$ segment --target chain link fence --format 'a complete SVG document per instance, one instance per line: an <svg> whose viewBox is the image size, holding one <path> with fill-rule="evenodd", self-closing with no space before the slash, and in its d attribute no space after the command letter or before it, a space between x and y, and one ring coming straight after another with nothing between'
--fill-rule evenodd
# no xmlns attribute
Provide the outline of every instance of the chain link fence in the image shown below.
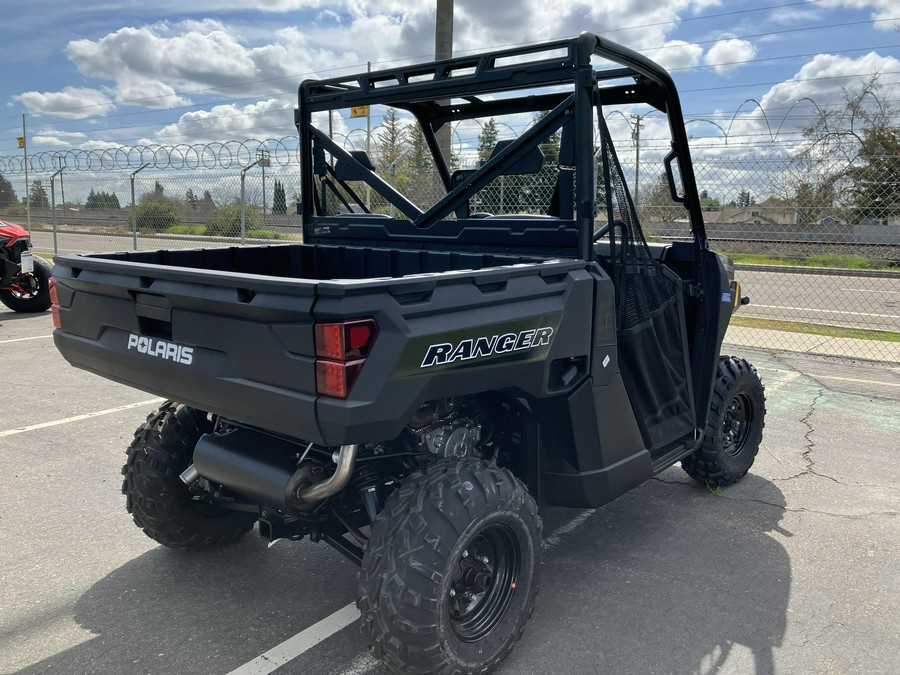
<svg viewBox="0 0 900 675"><path fill-rule="evenodd" d="M710 246L733 257L744 293L752 302L737 313L725 339L730 345L876 360L900 364L900 157L865 157L839 166L826 159L743 158L737 149L733 156L696 154L695 168ZM243 240L249 243L301 241L301 225L297 210L300 182L295 142L286 140L262 143L218 144L213 149L149 148L60 155L30 162L30 225L36 248L43 253L232 245ZM685 210L672 201L657 158L647 151L639 167L627 161L632 145L620 144L621 161L645 231L650 241L665 242L691 237ZM552 200L558 169L552 161L537 174L497 178L470 201L470 211L497 214L545 214ZM422 209L428 208L445 194L434 172L409 156L389 163L374 161L381 175ZM0 172L18 196L26 194L24 171L0 157ZM371 211L402 217L382 198L356 183L351 185ZM0 219L26 224L26 212L20 202L0 206ZM329 209L347 210L349 201L334 200ZM458 163L474 165L477 159L461 156Z"/></svg>

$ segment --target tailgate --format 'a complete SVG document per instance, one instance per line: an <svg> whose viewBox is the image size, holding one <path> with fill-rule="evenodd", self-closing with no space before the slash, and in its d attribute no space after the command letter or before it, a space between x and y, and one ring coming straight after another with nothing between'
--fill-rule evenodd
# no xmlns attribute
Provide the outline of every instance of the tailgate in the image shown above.
<svg viewBox="0 0 900 675"><path fill-rule="evenodd" d="M321 439L315 416L315 358L312 313L317 281L153 265L83 256L57 256L54 274L57 284L60 326L53 338L62 355L73 365L136 388L250 424L309 440Z"/></svg>

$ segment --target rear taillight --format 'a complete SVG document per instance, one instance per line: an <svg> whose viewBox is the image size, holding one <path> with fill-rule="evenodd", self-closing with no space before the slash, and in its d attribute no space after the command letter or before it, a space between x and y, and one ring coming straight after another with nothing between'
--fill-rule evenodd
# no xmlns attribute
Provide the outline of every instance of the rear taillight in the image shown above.
<svg viewBox="0 0 900 675"><path fill-rule="evenodd" d="M373 319L362 319L353 321L315 324L316 372L317 392L321 395L342 399L347 398L361 371L378 335L377 325Z"/></svg>
<svg viewBox="0 0 900 675"><path fill-rule="evenodd" d="M51 302L51 311L53 324L56 329L61 329L61 324L60 319L57 286L55 279L52 276L49 281L49 294Z"/></svg>

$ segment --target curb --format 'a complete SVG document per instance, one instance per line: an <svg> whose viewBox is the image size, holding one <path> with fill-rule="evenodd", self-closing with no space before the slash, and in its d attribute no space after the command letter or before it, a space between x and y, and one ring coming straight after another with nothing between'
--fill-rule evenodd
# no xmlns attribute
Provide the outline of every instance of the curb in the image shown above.
<svg viewBox="0 0 900 675"><path fill-rule="evenodd" d="M735 263L735 269L740 270L764 272L776 272L798 274L809 274L833 276L884 278L900 278L900 271L895 272L880 270L868 270L837 268L803 267L791 266L769 265Z"/></svg>

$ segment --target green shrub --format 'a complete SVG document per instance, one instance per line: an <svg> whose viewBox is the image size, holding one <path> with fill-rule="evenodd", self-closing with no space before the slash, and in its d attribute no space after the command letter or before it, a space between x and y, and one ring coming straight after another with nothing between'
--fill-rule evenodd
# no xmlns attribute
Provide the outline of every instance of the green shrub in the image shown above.
<svg viewBox="0 0 900 675"><path fill-rule="evenodd" d="M201 225L178 225L167 228L166 233L171 234L191 235L202 236L206 234L206 227Z"/></svg>
<svg viewBox="0 0 900 675"><path fill-rule="evenodd" d="M865 257L857 255L828 253L824 254L810 255L808 261L810 265L821 267L834 267L848 269L865 269L869 267L869 262Z"/></svg>
<svg viewBox="0 0 900 675"><path fill-rule="evenodd" d="M255 229L246 231L246 237L258 239L270 239L274 240L282 238L282 235L276 231L267 229Z"/></svg>
<svg viewBox="0 0 900 675"><path fill-rule="evenodd" d="M165 198L146 199L138 205L136 211L137 228L157 232L164 232L170 228L181 224L181 213L178 203Z"/></svg>
<svg viewBox="0 0 900 675"><path fill-rule="evenodd" d="M211 236L239 237L241 232L241 209L238 203L217 208L212 212L206 222L206 235ZM245 233L249 236L249 231L260 229L263 223L261 216L254 208L248 205L245 209Z"/></svg>

